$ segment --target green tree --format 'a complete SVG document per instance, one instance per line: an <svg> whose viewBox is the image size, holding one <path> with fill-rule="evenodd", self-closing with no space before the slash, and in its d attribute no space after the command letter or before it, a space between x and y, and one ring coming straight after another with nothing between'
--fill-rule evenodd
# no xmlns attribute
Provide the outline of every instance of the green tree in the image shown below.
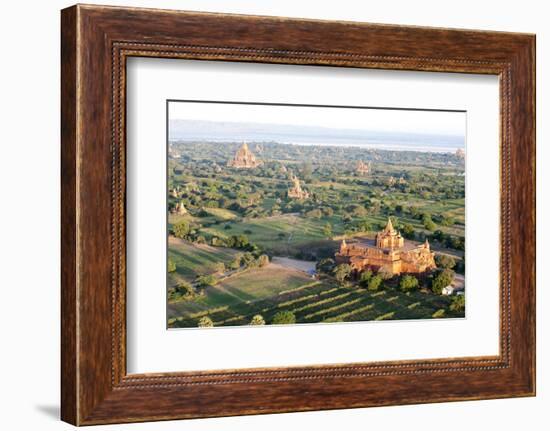
<svg viewBox="0 0 550 431"><path fill-rule="evenodd" d="M335 277L340 283L344 282L346 278L348 278L351 273L352 269L350 265L348 264L341 264L336 266L336 267L333 271Z"/></svg>
<svg viewBox="0 0 550 431"><path fill-rule="evenodd" d="M258 314L253 316L250 322L250 325L265 325L265 321L262 315Z"/></svg>
<svg viewBox="0 0 550 431"><path fill-rule="evenodd" d="M242 255L241 261L241 265L247 268L252 268L258 266L255 258L253 254L249 252L247 252Z"/></svg>
<svg viewBox="0 0 550 431"><path fill-rule="evenodd" d="M354 217L363 217L367 215L367 211L365 207L361 205L357 204L352 204L354 205L350 205L347 209Z"/></svg>
<svg viewBox="0 0 550 431"><path fill-rule="evenodd" d="M243 255L242 253L237 253L239 254L236 254L233 260L229 265L230 269L235 270L239 269L240 268Z"/></svg>
<svg viewBox="0 0 550 431"><path fill-rule="evenodd" d="M456 262L454 258L450 256L446 255L437 255L435 260L438 267L443 268L453 269L456 265Z"/></svg>
<svg viewBox="0 0 550 431"><path fill-rule="evenodd" d="M438 272L432 281L432 291L436 294L441 294L444 288L452 283L455 275L453 270L447 269L443 269L442 271Z"/></svg>
<svg viewBox="0 0 550 431"><path fill-rule="evenodd" d="M403 227L402 232L403 236L408 239L414 239L415 235L414 229L412 225L409 224L405 224Z"/></svg>
<svg viewBox="0 0 550 431"><path fill-rule="evenodd" d="M363 221L358 222L357 227L359 231L363 232L367 232L372 231L372 224L367 221L363 220Z"/></svg>
<svg viewBox="0 0 550 431"><path fill-rule="evenodd" d="M330 239L332 236L332 226L328 221L323 228L323 233L325 237Z"/></svg>
<svg viewBox="0 0 550 431"><path fill-rule="evenodd" d="M204 316L200 318L198 322L198 327L213 327L214 325L214 324L211 318L207 316Z"/></svg>
<svg viewBox="0 0 550 431"><path fill-rule="evenodd" d="M316 263L316 269L318 272L331 273L333 270L335 266L335 261L331 258L326 258L322 259Z"/></svg>
<svg viewBox="0 0 550 431"><path fill-rule="evenodd" d="M368 287L367 287L369 291L376 291L381 287L383 279L382 278L380 275L376 275L371 277L368 283Z"/></svg>
<svg viewBox="0 0 550 431"><path fill-rule="evenodd" d="M424 224L425 229L429 230L430 231L434 231L436 228L436 224L430 219L425 221Z"/></svg>
<svg viewBox="0 0 550 431"><path fill-rule="evenodd" d="M168 260L167 269L169 273L174 272L176 271L177 267L175 262L170 258Z"/></svg>
<svg viewBox="0 0 550 431"><path fill-rule="evenodd" d="M330 207L324 207L322 210L325 217L332 217L334 214L334 210Z"/></svg>
<svg viewBox="0 0 550 431"><path fill-rule="evenodd" d="M443 215L441 223L444 226L451 226L455 224L455 220L452 215L444 214L446 215Z"/></svg>
<svg viewBox="0 0 550 431"><path fill-rule="evenodd" d="M402 291L409 291L413 290L417 288L419 284L419 282L417 278L411 275L406 275L401 278L399 285Z"/></svg>
<svg viewBox="0 0 550 431"><path fill-rule="evenodd" d="M371 270L369 269L368 269L361 272L359 280L360 285L364 287L368 287L369 282L371 279L373 274Z"/></svg>
<svg viewBox="0 0 550 431"><path fill-rule="evenodd" d="M305 213L305 215L306 217L319 219L323 216L323 214L320 209L316 209L318 208L314 209Z"/></svg>
<svg viewBox="0 0 550 431"><path fill-rule="evenodd" d="M173 225L172 230L174 235L178 238L184 238L189 234L190 230L190 225L188 221L186 220L181 220Z"/></svg>
<svg viewBox="0 0 550 431"><path fill-rule="evenodd" d="M219 261L221 262L216 262L216 264L214 266L216 272L219 273L224 273L226 269L224 262L223 262Z"/></svg>
<svg viewBox="0 0 550 431"><path fill-rule="evenodd" d="M297 321L296 320L295 314L289 311L280 311L275 314L272 321L273 324L293 324Z"/></svg>
<svg viewBox="0 0 550 431"><path fill-rule="evenodd" d="M172 301L187 300L192 299L196 296L196 292L192 286L189 282L183 280L174 286L168 289L168 300Z"/></svg>
<svg viewBox="0 0 550 431"><path fill-rule="evenodd" d="M207 274L209 275L199 275L197 278L197 284L201 287L205 288L207 287L216 285L218 283L218 279L213 275L211 274Z"/></svg>

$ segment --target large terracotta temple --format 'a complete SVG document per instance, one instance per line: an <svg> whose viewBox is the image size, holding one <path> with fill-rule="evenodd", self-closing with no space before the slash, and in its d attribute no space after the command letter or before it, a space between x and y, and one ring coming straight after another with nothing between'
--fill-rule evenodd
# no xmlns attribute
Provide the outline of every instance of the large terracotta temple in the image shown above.
<svg viewBox="0 0 550 431"><path fill-rule="evenodd" d="M423 273L436 268L434 255L427 240L422 244L417 244L410 242L406 242L399 232L395 230L389 218L385 228L377 234L374 240L364 239L356 239L349 242L343 240L338 251L335 255L336 264L349 264L356 273L369 269L376 271L382 268L395 275L403 273Z"/></svg>
<svg viewBox="0 0 550 431"><path fill-rule="evenodd" d="M248 147L247 143L245 141L237 151L235 155L232 159L228 161L227 166L235 168L255 168L262 165L262 161L257 159Z"/></svg>

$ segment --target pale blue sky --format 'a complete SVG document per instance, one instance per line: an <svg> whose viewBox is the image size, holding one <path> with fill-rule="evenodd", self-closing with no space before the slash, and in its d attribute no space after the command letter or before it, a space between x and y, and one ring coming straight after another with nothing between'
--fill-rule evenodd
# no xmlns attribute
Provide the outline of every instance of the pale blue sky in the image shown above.
<svg viewBox="0 0 550 431"><path fill-rule="evenodd" d="M386 131L405 133L438 134L464 136L466 129L466 112L424 111L367 109L282 106L264 105L170 102L169 107L170 120L179 119L230 122L265 123L352 129L363 130Z"/></svg>

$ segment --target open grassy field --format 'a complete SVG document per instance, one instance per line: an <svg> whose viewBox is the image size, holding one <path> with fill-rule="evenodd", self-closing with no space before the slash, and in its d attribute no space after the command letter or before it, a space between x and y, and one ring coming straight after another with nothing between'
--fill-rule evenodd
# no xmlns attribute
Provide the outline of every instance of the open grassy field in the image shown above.
<svg viewBox="0 0 550 431"><path fill-rule="evenodd" d="M327 239L323 232L323 228L327 222L332 224L333 236L341 235L344 231L342 222L335 217L320 219L307 218L296 214L285 214L257 219L243 219L230 224L231 229L226 229L224 224L211 225L199 231L207 237L216 236L223 238L233 235L246 235L252 243L256 244L271 254L284 256L293 255L302 248L327 246L336 247L335 242Z"/></svg>
<svg viewBox="0 0 550 431"><path fill-rule="evenodd" d="M169 275L175 280L182 278L191 281L198 275L208 274L214 272L214 267L217 262L230 263L238 251L229 248L215 247L203 244L195 244L170 236L169 241L168 256L176 265L176 272Z"/></svg>

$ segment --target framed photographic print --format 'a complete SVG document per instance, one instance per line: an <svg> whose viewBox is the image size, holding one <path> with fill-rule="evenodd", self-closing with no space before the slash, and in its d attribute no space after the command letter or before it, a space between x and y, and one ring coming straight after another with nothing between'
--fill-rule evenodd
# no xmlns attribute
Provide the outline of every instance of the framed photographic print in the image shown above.
<svg viewBox="0 0 550 431"><path fill-rule="evenodd" d="M535 395L535 248L534 35L79 5L62 11L62 420L78 425L390 405Z"/></svg>

